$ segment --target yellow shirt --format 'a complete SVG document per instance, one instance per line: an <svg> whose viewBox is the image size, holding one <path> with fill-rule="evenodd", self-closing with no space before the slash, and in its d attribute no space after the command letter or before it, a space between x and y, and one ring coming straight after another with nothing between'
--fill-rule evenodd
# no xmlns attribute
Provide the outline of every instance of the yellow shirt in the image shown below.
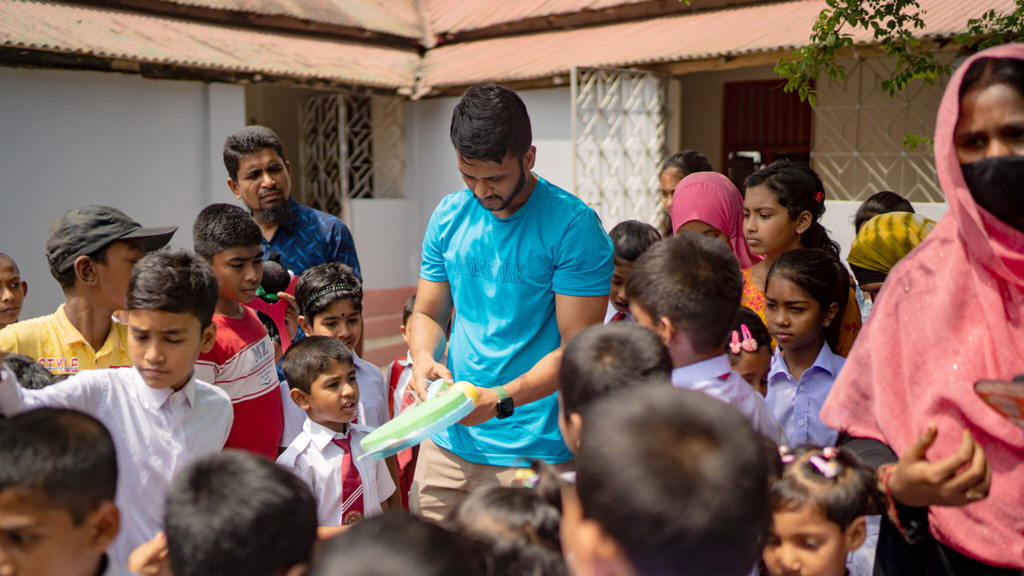
<svg viewBox="0 0 1024 576"><path fill-rule="evenodd" d="M0 331L0 348L8 353L23 354L32 358L55 375L73 374L85 370L126 367L132 366L127 349L127 326L114 321L105 342L96 352L67 318L63 303L54 314L14 323Z"/></svg>

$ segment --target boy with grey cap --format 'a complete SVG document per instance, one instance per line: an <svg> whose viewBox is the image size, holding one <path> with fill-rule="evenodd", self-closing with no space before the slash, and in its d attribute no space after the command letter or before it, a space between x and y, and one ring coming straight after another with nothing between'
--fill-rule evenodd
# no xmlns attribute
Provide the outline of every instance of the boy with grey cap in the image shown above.
<svg viewBox="0 0 1024 576"><path fill-rule="evenodd" d="M145 228L116 208L104 206L87 206L66 211L50 228L45 250L51 273L61 286L67 299L54 314L16 323L0 331L0 350L28 355L55 375L72 374L83 370L131 366L127 350L127 332L125 326L112 320L114 311L125 309L128 280L134 263L146 253L165 246L178 227L173 226Z"/></svg>

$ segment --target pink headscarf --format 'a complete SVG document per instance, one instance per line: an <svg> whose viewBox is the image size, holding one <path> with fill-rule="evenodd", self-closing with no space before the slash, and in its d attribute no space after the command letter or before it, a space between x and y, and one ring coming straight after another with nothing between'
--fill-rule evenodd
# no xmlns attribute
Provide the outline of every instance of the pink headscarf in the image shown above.
<svg viewBox="0 0 1024 576"><path fill-rule="evenodd" d="M993 471L989 498L963 507L930 507L931 532L940 542L987 564L1024 569L1024 433L979 399L972 390L976 380L1008 380L1024 372L1024 234L979 208L963 178L953 139L959 112L959 89L965 72L978 57L1024 59L1024 44L1014 44L983 51L960 66L948 85L939 110L935 136L936 166L950 209L919 247L895 266L888 277L879 302L834 385L820 415L824 424L856 436L882 440L901 455L933 421L939 433L927 456L932 461L950 456L960 446L962 429L969 429L983 448Z"/></svg>
<svg viewBox="0 0 1024 576"><path fill-rule="evenodd" d="M742 269L750 267L760 259L749 251L743 232L742 198L736 186L724 175L714 172L696 172L685 177L677 186L674 193L671 210L671 219L673 234L681 226L691 221L697 220L714 227L729 238L729 244Z"/></svg>

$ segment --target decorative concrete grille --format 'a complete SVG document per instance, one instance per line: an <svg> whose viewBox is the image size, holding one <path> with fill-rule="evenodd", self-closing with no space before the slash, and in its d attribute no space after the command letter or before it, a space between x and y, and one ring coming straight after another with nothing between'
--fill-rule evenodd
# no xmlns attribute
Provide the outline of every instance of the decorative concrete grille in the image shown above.
<svg viewBox="0 0 1024 576"><path fill-rule="evenodd" d="M847 64L848 75L845 83L822 78L818 81L819 99L813 110L813 141L811 153L812 165L822 178L830 199L861 201L880 190L892 190L916 202L944 202L937 179L932 152L927 143L914 151L906 150L902 144L906 134L933 137L936 113L944 88L944 82L931 87L918 80L892 97L880 89L881 78L888 76L890 64L884 58L865 58Z"/></svg>
<svg viewBox="0 0 1024 576"><path fill-rule="evenodd" d="M573 159L573 192L596 211L607 229L626 219L651 220L651 215L657 213L658 197L657 168L666 155L667 111L667 82L664 76L636 70L582 68L573 67L571 75Z"/></svg>
<svg viewBox="0 0 1024 576"><path fill-rule="evenodd" d="M301 147L303 200L305 204L343 218L347 217L347 201L354 199L385 198L400 198L404 166L403 104L400 98L359 95L342 92L306 99L301 108Z"/></svg>

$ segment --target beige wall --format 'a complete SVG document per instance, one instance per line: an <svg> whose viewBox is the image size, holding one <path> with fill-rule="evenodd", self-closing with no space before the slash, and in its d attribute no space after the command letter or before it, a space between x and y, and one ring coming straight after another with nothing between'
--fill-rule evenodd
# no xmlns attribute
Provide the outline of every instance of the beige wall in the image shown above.
<svg viewBox="0 0 1024 576"><path fill-rule="evenodd" d="M724 84L728 82L735 82L777 79L770 65L732 70L694 73L679 77L681 89L680 117L681 123L681 135L678 149L671 152L687 149L697 150L707 157L716 171L723 171L722 149Z"/></svg>

